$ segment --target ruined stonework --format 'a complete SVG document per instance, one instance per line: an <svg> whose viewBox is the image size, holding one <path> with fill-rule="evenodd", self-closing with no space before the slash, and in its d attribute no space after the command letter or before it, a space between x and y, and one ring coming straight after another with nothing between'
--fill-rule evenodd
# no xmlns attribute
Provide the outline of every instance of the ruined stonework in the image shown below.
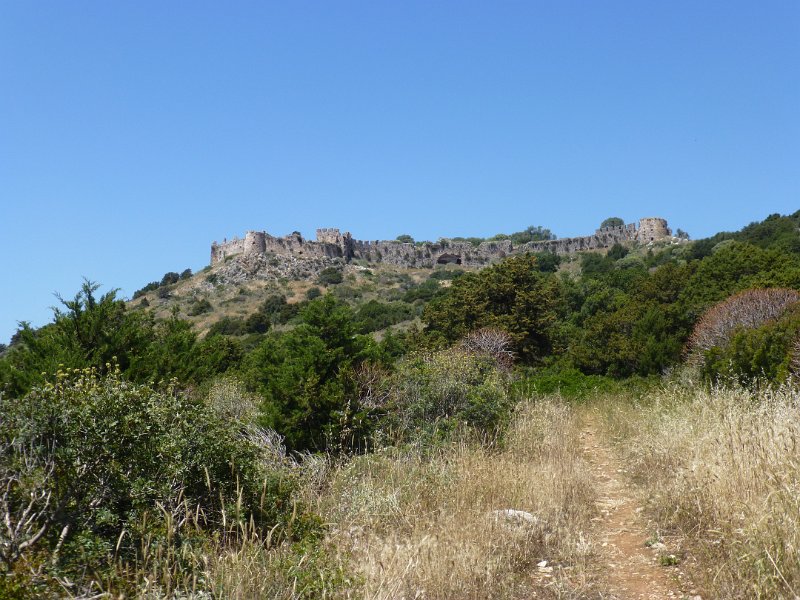
<svg viewBox="0 0 800 600"><path fill-rule="evenodd" d="M315 241L305 240L298 231L284 237L274 237L262 231L248 231L243 239L224 240L221 244L214 242L211 247L211 265L217 264L233 256L291 256L298 259L341 259L348 262L357 259L409 267L432 267L438 264L456 264L470 266L481 266L513 254L532 252L548 252L563 254L609 248L616 243L634 242L644 244L670 238L671 232L665 219L650 217L640 219L639 223L598 229L593 235L534 242L514 246L510 240L486 241L477 245L467 242L442 239L436 242L405 243L396 241L368 241L354 240L350 233L334 228L317 229Z"/></svg>
<svg viewBox="0 0 800 600"><path fill-rule="evenodd" d="M636 239L640 243L645 244L652 241L656 241L671 236L671 232L667 225L667 221L665 219L653 217L649 217L640 219L640 224Z"/></svg>

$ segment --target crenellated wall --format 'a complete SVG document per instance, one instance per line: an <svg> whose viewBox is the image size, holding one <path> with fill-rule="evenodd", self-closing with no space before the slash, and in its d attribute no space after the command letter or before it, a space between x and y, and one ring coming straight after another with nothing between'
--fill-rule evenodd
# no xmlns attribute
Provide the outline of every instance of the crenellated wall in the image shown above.
<svg viewBox="0 0 800 600"><path fill-rule="evenodd" d="M349 232L342 234L338 228L322 228L316 230L316 241L304 240L299 231L284 237L274 237L262 231L248 231L243 239L224 240L222 244L214 242L211 247L211 265L217 264L234 255L289 254L298 257L321 258L340 258L346 261L357 259L409 267L432 267L437 264L462 264L468 266L481 266L513 254L529 252L548 252L563 254L611 248L615 243L634 242L645 244L671 237L671 233L665 219L653 217L640 219L639 224L600 228L588 236L531 242L516 246L509 240L483 242L476 246L469 242L444 239L434 242L405 243L397 241L370 241L354 240Z"/></svg>

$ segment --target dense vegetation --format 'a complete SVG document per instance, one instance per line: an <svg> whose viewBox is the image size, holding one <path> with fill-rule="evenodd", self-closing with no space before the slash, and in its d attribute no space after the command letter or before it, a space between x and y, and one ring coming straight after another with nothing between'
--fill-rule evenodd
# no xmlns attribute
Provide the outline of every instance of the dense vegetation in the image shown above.
<svg viewBox="0 0 800 600"><path fill-rule="evenodd" d="M102 590L134 594L142 569L158 572L164 588L180 588L163 570L197 568L180 557L243 537L284 551L278 570L294 581L307 581L306 594L313 597L315 572L336 580L344 567L328 565L316 538L321 530L311 510L296 500L297 473L284 451L345 456L409 444L432 448L457 434L500 449L518 396L529 391L605 389L659 377L681 366L705 382L780 383L790 378L800 362L800 211L790 216L773 215L742 230L692 242L645 249L614 245L606 254L588 253L567 265L551 254L514 256L480 271L437 270L425 281L395 289L386 298L363 300L338 267L322 270L299 303L271 294L249 315L219 319L203 337L179 315L157 320L141 303L136 308L87 280L73 298L63 299L50 324L37 329L24 324L0 355L0 515L9 525L0 536L0 596L58 594L60 589L76 594ZM192 273L169 273L136 294L165 293ZM550 231L534 227L510 236L515 241L550 238ZM201 317L214 309L206 299L193 300L188 314ZM292 549L316 559L299 567Z"/></svg>

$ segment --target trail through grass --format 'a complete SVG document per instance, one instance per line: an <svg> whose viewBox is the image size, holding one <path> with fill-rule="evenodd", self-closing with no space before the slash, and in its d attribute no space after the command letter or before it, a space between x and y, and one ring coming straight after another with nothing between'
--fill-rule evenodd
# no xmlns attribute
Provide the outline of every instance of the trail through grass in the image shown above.
<svg viewBox="0 0 800 600"><path fill-rule="evenodd" d="M613 448L596 412L592 410L584 410L583 449L589 462L596 486L598 513L593 519L595 526L592 531L595 542L599 547L596 566L602 572L612 598L636 600L656 600L685 597L684 590L690 590L691 585L682 580L682 574L677 565L677 559L660 539L654 538L636 490L631 483L622 462Z"/></svg>

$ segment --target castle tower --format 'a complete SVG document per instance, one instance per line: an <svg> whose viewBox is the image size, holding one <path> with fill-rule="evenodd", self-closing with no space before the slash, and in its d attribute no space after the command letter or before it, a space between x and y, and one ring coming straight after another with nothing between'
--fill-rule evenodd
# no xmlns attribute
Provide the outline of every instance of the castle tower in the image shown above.
<svg viewBox="0 0 800 600"><path fill-rule="evenodd" d="M243 252L245 255L262 254L266 253L266 236L265 232L251 231L247 231L245 235Z"/></svg>
<svg viewBox="0 0 800 600"><path fill-rule="evenodd" d="M664 239L671 236L671 232L665 219L654 217L640 218L639 225L639 229L637 233L637 241L643 244Z"/></svg>
<svg viewBox="0 0 800 600"><path fill-rule="evenodd" d="M343 242L342 236L338 228L318 228L316 231L316 241L319 243L333 244L338 246L342 246Z"/></svg>

